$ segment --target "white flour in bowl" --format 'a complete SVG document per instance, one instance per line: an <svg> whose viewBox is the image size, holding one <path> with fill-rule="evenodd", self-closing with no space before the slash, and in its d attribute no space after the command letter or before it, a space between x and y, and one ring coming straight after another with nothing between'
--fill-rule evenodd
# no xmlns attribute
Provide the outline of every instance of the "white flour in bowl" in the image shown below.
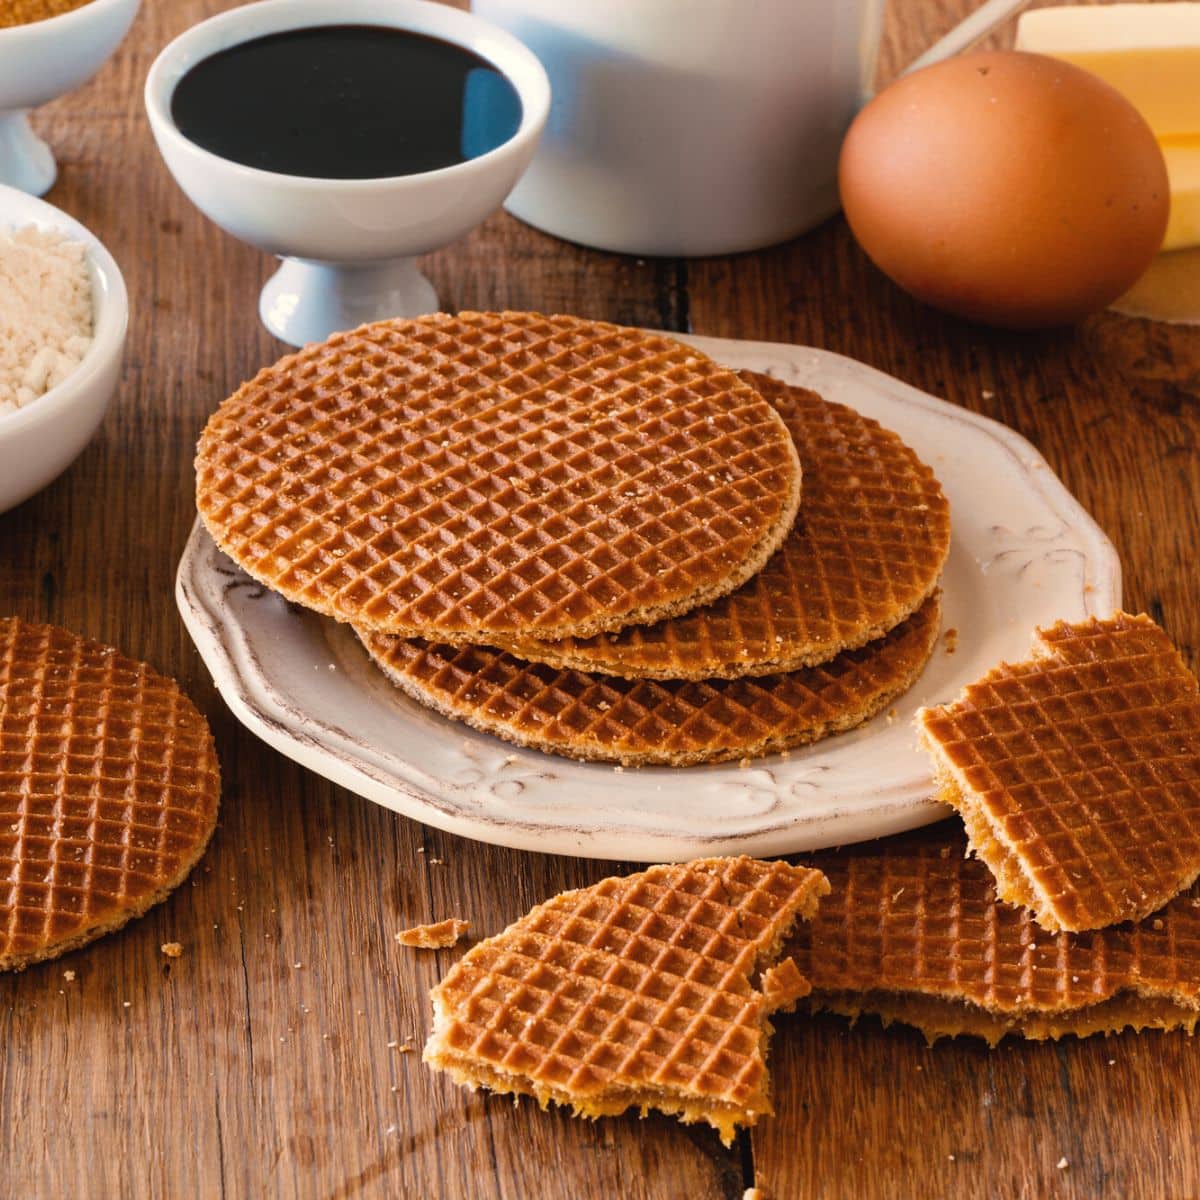
<svg viewBox="0 0 1200 1200"><path fill-rule="evenodd" d="M84 244L60 234L30 226L0 234L0 416L26 405L68 377L77 368L91 342L93 329L93 297Z"/></svg>

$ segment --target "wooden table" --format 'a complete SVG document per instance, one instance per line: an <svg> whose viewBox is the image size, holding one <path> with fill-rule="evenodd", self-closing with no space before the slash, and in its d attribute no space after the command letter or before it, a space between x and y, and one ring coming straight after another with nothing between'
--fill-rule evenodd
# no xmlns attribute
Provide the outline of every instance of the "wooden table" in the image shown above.
<svg viewBox="0 0 1200 1200"><path fill-rule="evenodd" d="M172 35L226 5L222 0L149 0L126 44L94 82L37 116L60 156L61 178L49 197L105 239L127 275L133 319L125 379L100 435L63 479L0 520L0 611L52 622L115 644L176 676L213 722L225 774L222 823L202 866L171 900L115 937L0 982L1 1194L76 1197L506 1197L737 1198L753 1183L775 1197L1180 1196L1200 1194L1200 1045L1183 1036L1132 1036L1048 1045L925 1044L915 1033L829 1019L782 1019L773 1052L777 1114L726 1151L712 1133L657 1116L588 1122L460 1089L421 1066L418 1050L429 1023L428 990L455 956L397 948L395 929L457 913L481 933L493 933L550 894L609 875L614 864L526 854L463 841L400 818L301 770L248 735L221 704L174 610L171 578L193 516L191 450L207 413L242 380L282 352L255 318L256 294L272 263L209 225L183 197L160 164L143 117L140 88L153 56ZM1103 314L1070 331L1023 336L989 332L928 312L891 287L864 260L840 219L774 251L710 261L639 261L570 247L498 214L471 237L428 260L429 272L447 308L534 308L707 334L813 344L855 357L928 391L1008 423L1033 441L1115 541L1125 566L1127 607L1153 613L1200 668L1200 603L1194 556L1200 524L1200 334ZM969 7L968 0L895 0L882 70L892 72ZM185 947L177 961L159 953L167 940Z"/></svg>

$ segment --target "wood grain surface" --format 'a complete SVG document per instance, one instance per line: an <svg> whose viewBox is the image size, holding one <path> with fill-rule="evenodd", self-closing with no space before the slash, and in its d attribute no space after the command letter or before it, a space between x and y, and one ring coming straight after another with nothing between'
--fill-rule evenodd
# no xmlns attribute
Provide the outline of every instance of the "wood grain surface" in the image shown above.
<svg viewBox="0 0 1200 1200"><path fill-rule="evenodd" d="M118 645L176 676L213 722L225 775L222 823L201 868L168 902L121 933L65 958L0 980L0 1195L50 1197L598 1197L736 1200L753 1184L772 1197L1183 1197L1200 1195L1200 1044L1181 1036L1131 1036L1051 1045L943 1043L931 1049L914 1033L828 1019L782 1019L773 1052L777 1113L726 1152L712 1133L656 1116L587 1122L459 1089L418 1061L429 1020L428 990L456 953L400 949L394 930L456 914L491 934L552 893L612 874L614 864L525 854L463 841L411 823L301 770L248 735L222 705L173 608L172 572L192 519L191 448L208 413L236 384L283 351L258 324L254 301L273 264L203 220L176 188L157 157L141 109L141 86L154 53L186 26L229 5L218 0L148 0L123 48L93 82L35 116L60 158L61 178L48 198L95 229L124 267L133 313L127 367L113 410L83 457L52 487L0 519L0 612L54 622ZM684 263L636 260L569 247L498 213L470 237L427 260L444 306L555 310L706 334L808 343L853 356L956 403L1006 422L1032 440L1115 541L1125 566L1126 606L1151 612L1200 668L1200 603L1194 559L1200 526L1200 333L1102 314L1071 331L1026 336L990 332L931 313L895 290L867 264L840 220L766 253ZM885 77L968 10L968 0L893 0L882 67ZM159 953L168 940L184 945L178 960Z"/></svg>

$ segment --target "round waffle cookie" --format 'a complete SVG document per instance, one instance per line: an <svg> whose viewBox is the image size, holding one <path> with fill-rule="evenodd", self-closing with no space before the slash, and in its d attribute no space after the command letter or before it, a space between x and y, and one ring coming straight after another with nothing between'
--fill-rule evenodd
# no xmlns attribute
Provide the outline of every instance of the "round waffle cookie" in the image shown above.
<svg viewBox="0 0 1200 1200"><path fill-rule="evenodd" d="M898 436L849 408L759 373L741 373L779 411L798 447L804 471L804 500L798 517L782 547L746 585L715 603L649 626L628 627L615 634L551 642L526 638L505 640L502 647L527 660L632 678L703 679L774 673L814 665L880 637L915 611L936 588L950 545L950 507L933 473Z"/></svg>
<svg viewBox="0 0 1200 1200"><path fill-rule="evenodd" d="M53 627L27 624L14 617L0 619L0 912L0 970L10 970L62 954L120 926L158 902L179 885L202 854L216 824L220 773L208 726L175 683L110 648Z"/></svg>
<svg viewBox="0 0 1200 1200"><path fill-rule="evenodd" d="M202 434L197 457L197 509L217 544L250 574L291 601L367 628L443 641L486 641L496 636L583 637L682 612L732 591L758 570L785 538L799 505L800 467L789 433L775 410L738 376L669 337L566 316L466 313L381 322L330 338L268 367L221 405Z"/></svg>
<svg viewBox="0 0 1200 1200"><path fill-rule="evenodd" d="M484 647L439 645L358 631L370 655L396 685L425 706L513 742L573 758L636 765L684 766L759 756L814 741L863 723L915 682L932 653L940 623L940 593L933 594L916 613L876 643L837 656L824 665L768 676L706 681L634 680L528 663L505 652Z"/></svg>

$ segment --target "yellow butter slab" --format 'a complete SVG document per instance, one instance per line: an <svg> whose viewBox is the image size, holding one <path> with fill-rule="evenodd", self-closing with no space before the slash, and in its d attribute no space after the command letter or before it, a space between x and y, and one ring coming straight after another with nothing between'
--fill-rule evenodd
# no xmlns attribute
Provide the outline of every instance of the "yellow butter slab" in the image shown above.
<svg viewBox="0 0 1200 1200"><path fill-rule="evenodd" d="M1063 59L1099 75L1127 97L1144 116L1158 137L1190 135L1200 132L1200 4L1179 0L1167 3L1130 3L1062 6L1025 12L1019 20L1016 48Z"/></svg>
<svg viewBox="0 0 1200 1200"><path fill-rule="evenodd" d="M1166 139L1160 142L1167 165L1171 196L1170 216L1162 250L1171 250L1200 244L1200 134L1191 137Z"/></svg>

